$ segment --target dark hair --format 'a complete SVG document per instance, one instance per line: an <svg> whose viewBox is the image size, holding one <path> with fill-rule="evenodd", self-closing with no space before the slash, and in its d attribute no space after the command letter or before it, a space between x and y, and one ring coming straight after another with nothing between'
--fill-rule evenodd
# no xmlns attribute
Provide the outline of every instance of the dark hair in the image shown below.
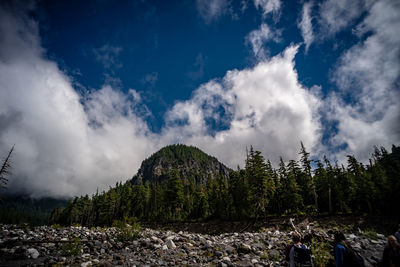
<svg viewBox="0 0 400 267"><path fill-rule="evenodd" d="M292 234L292 241L295 243L297 243L301 241L301 237L300 234L299 234L295 232L295 233Z"/></svg>
<svg viewBox="0 0 400 267"><path fill-rule="evenodd" d="M337 232L334 234L334 238L335 242L339 242L347 240L346 239L343 233L341 232Z"/></svg>

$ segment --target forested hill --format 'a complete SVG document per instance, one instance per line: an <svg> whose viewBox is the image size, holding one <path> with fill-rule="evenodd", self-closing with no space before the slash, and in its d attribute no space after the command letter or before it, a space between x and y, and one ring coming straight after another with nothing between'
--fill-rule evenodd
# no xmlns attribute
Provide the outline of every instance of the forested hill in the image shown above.
<svg viewBox="0 0 400 267"><path fill-rule="evenodd" d="M264 159L260 152L251 148L248 154L244 156L245 168L230 172L228 177L222 171L213 179L208 179L204 182L196 177L207 177L208 174L201 175L202 160L206 162L211 159L205 156L196 149L183 146L171 147L153 155L141 166L141 182L137 179L136 184L129 181L124 184L119 183L108 191L91 197L87 196L76 198L63 209L54 209L51 218L51 222L65 225L77 223L88 226L97 225L103 226L112 225L115 220L124 220L134 217L140 220L163 221L167 220L240 219L255 219L270 215L302 214L306 213L319 214L349 213L400 216L400 192L400 148L393 145L391 154L384 148L376 148L368 165L361 164L354 156L348 156L347 167L331 162L325 157L321 160L316 160L313 169L309 154L301 143L300 161L292 160L286 163L281 159L279 166L275 169L269 161ZM181 171L190 166L189 161L196 166L195 176L185 176L188 172ZM176 148L187 150L174 154L169 150ZM159 172L157 166L163 166Z"/></svg>
<svg viewBox="0 0 400 267"><path fill-rule="evenodd" d="M206 184L208 179L215 179L219 176L228 177L231 170L221 163L215 158L205 153L196 147L183 145L184 144L177 144L164 147L147 159L143 161L137 174L132 179L133 184L145 183L146 181L153 182L161 182L168 179L172 172L176 172L177 175L204 185Z"/></svg>

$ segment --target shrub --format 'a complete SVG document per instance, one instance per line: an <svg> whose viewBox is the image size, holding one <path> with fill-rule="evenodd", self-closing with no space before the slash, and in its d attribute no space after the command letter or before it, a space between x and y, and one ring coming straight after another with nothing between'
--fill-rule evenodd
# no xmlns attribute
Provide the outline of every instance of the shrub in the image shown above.
<svg viewBox="0 0 400 267"><path fill-rule="evenodd" d="M124 220L116 220L114 221L112 226L117 228L119 233L115 236L118 241L125 242L131 241L140 238L142 228L140 224L137 220L136 218L124 218Z"/></svg>
<svg viewBox="0 0 400 267"><path fill-rule="evenodd" d="M66 243L61 247L62 253L65 256L76 256L80 254L82 249L81 247L80 240L78 237L74 237L76 238L71 242Z"/></svg>
<svg viewBox="0 0 400 267"><path fill-rule="evenodd" d="M61 225L59 224L54 224L50 226L55 229L60 229L61 227Z"/></svg>
<svg viewBox="0 0 400 267"><path fill-rule="evenodd" d="M315 262L315 266L320 266L322 267L327 266L329 261L334 259L330 253L332 249L331 245L327 241L323 239L319 240L313 237L312 242L312 251L314 256Z"/></svg>
<svg viewBox="0 0 400 267"><path fill-rule="evenodd" d="M362 235L363 236L370 239L375 240L377 240L378 239L377 234L378 233L374 230L372 229L368 229L364 231Z"/></svg>

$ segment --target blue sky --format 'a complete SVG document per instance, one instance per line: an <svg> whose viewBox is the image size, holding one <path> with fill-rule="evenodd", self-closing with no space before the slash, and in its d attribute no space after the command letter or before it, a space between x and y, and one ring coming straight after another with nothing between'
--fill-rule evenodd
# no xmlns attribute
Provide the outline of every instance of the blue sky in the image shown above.
<svg viewBox="0 0 400 267"><path fill-rule="evenodd" d="M366 163L375 145L389 147L400 142L399 74L400 70L400 2L393 0L338 0L310 1L255 0L139 1L100 1L4 1L0 6L0 147L4 154L15 143L14 175L9 184L11 190L28 193L34 196L69 196L89 193L133 176L144 159L163 146L173 143L184 143L194 145L215 156L230 167L243 164L246 147L252 145L273 162L277 162L280 155L286 160L297 158L301 140L316 158L327 155L330 159L345 163L345 155L352 154Z"/></svg>

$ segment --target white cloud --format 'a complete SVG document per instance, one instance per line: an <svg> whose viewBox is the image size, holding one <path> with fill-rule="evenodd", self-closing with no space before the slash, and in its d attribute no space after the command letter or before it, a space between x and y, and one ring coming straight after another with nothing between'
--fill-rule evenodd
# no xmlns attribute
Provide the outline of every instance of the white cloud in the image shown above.
<svg viewBox="0 0 400 267"><path fill-rule="evenodd" d="M374 145L389 147L400 142L400 108L398 100L400 96L399 88L400 66L400 37L399 33L400 25L400 4L396 1L378 1L373 4L364 20L357 27L357 33L364 39L352 47L341 56L334 74L333 79L341 90L340 95L334 95L330 97L333 114L332 118L338 121L338 132L333 140L337 145L348 144L348 148L342 153L354 153L356 157L365 161L369 156ZM341 102L342 94L351 100L351 105ZM364 37L362 34L371 34Z"/></svg>
<svg viewBox="0 0 400 267"><path fill-rule="evenodd" d="M260 28L249 33L246 37L246 43L250 44L252 49L253 54L257 59L261 60L265 60L269 55L269 50L264 47L265 43L271 40L277 42L279 42L281 33L277 30L271 30L267 24L263 23L260 26Z"/></svg>
<svg viewBox="0 0 400 267"><path fill-rule="evenodd" d="M242 165L245 148L252 145L267 157L276 162L280 154L286 159L297 158L301 139L310 150L314 148L320 139L320 125L317 111L321 101L308 90L302 87L298 82L293 60L298 48L296 45L287 48L285 52L266 61L261 62L251 69L229 71L222 80L213 80L201 86L188 101L178 102L167 115L168 127L164 129L163 136L167 138L174 138L179 141L195 145L216 156L230 166L234 167L238 164ZM220 130L213 135L208 134L211 120L226 126L224 130Z"/></svg>
<svg viewBox="0 0 400 267"><path fill-rule="evenodd" d="M323 38L330 37L334 35L345 28L352 25L358 17L359 17L363 14L374 1L370 0L327 0L319 5L319 23L321 28L320 31L320 36Z"/></svg>
<svg viewBox="0 0 400 267"><path fill-rule="evenodd" d="M281 5L281 1L279 0L254 0L254 4L257 9L261 9L263 13L263 17L265 18L268 14L273 13L276 18L279 18L280 14Z"/></svg>
<svg viewBox="0 0 400 267"><path fill-rule="evenodd" d="M156 139L152 139L146 125L141 118L132 113L132 106L136 105L134 91L127 95L118 92L110 87L105 87L86 96L85 105L80 104L82 99L71 86L71 82L55 63L43 58L39 43L36 23L24 15L26 10L14 10L0 7L0 34L3 38L1 43L0 68L0 151L7 151L12 144L16 144L13 156L13 174L8 185L10 190L30 193L34 196L71 196L94 192L97 188L104 189L118 181L131 177L138 168L140 163L157 145Z"/></svg>
<svg viewBox="0 0 400 267"><path fill-rule="evenodd" d="M301 31L302 36L305 44L305 52L307 53L310 46L314 39L312 20L311 11L312 13L313 2L311 1L303 4L302 12L302 16L300 22L298 23L298 27Z"/></svg>

